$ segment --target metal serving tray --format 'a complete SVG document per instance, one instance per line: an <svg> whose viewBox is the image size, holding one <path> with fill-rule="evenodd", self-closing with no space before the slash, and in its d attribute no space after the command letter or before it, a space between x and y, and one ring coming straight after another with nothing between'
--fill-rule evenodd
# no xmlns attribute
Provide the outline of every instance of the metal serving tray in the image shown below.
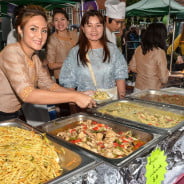
<svg viewBox="0 0 184 184"><path fill-rule="evenodd" d="M169 87L167 88L162 88L161 91L171 92L184 95L184 88L173 87Z"/></svg>
<svg viewBox="0 0 184 184"><path fill-rule="evenodd" d="M184 111L182 109L178 109L165 106L166 105L146 103L143 101L141 101L136 99L124 98L126 99L112 101L98 106L98 107L91 109L88 110L88 113L92 114L98 117L101 117L118 122L132 126L140 128L147 130L151 130L157 133L162 134L170 134L172 133L181 127L184 126ZM182 122L177 123L176 126L171 127L167 128L163 128L146 124L136 121L123 117L119 117L111 114L110 111L108 114L107 112L105 113L100 112L100 109L107 108L109 105L114 104L116 109L117 105L116 103L122 103L126 104L131 103L135 104L140 105L149 109L150 108L152 108L159 111L160 110L164 112L165 113L174 113L174 115L178 116L182 116L183 118L181 121Z"/></svg>
<svg viewBox="0 0 184 184"><path fill-rule="evenodd" d="M67 144L62 143L56 139L53 139L51 136L47 135L46 135L48 139L52 141L53 145L57 148L57 150L64 150L65 154L61 154L64 153L61 151L61 153L57 155L62 159L61 164L61 168L63 168L63 173L59 176L54 179L47 182L44 184L61 184L61 182L69 178L74 175L79 173L83 173L91 168L96 167L94 166L98 163L91 158L86 156L86 155L80 153L80 155L77 150L77 149L69 147ZM28 130L33 131L39 134L42 133L42 132L29 125L18 119L10 119L12 120L4 121L0 122L0 126L7 126L16 127Z"/></svg>
<svg viewBox="0 0 184 184"><path fill-rule="evenodd" d="M121 167L132 159L133 159L145 150L147 149L155 146L157 142L164 138L163 137L163 136L159 134L153 133L149 130L145 131L138 128L133 128L127 125L123 125L123 124L107 120L106 119L93 116L86 113L77 113L63 119L58 119L49 123L47 123L44 125L42 125L42 129L59 140L65 141L61 138L62 137L57 136L57 133L65 130L70 128L74 128L77 124L78 121L92 120L97 122L103 124L110 126L115 132L127 131L131 131L133 136L141 140L146 142L146 144L145 144L138 149L134 151L130 154L127 156L120 158L109 158L84 148L72 143L68 142L66 142L74 147L78 147L82 150L81 151L91 155L93 159L97 158L117 168Z"/></svg>
<svg viewBox="0 0 184 184"><path fill-rule="evenodd" d="M157 103L165 105L169 105L171 107L176 108L180 108L184 110L184 94L183 95L178 93L163 91L165 90L160 91L162 90L143 90L143 91L135 93L133 93L127 96L129 98L131 98L145 101L145 102L147 101L155 103ZM180 105L174 102L172 102L170 101L171 97L173 99L174 95L175 96L178 95L176 96L180 98L180 100L181 100L180 96L181 97L183 98L182 101L183 105ZM161 102L159 97L161 97L161 95L169 95L166 101L164 98L163 102ZM183 90L184 92L184 89Z"/></svg>

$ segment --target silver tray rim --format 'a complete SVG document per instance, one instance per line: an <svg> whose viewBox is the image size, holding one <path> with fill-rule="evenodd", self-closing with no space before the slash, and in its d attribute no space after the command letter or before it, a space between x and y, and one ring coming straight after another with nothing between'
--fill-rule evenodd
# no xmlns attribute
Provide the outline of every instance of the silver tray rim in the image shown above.
<svg viewBox="0 0 184 184"><path fill-rule="evenodd" d="M153 104L159 104L166 105L170 107L174 107L173 108L175 107L181 109L179 108L184 109L184 106L179 105L175 104L168 103L158 102L150 100L146 100L140 99L140 97L148 94L152 94L165 95L163 94L172 95L177 95L184 96L184 94L177 92L179 93L175 92L168 91L164 90L166 91L162 90L142 90L144 91L133 93L131 94L126 96L127 98L131 98L136 99L141 101L150 102Z"/></svg>
<svg viewBox="0 0 184 184"><path fill-rule="evenodd" d="M66 180L72 176L82 172L83 173L84 173L100 164L100 163L95 160L87 155L81 154L78 149L72 148L67 144L66 144L63 142L59 141L48 134L46 134L46 137L55 144L56 144L65 148L76 154L81 158L81 162L79 166L78 166L72 170L68 171L61 175L49 181L45 182L45 184L58 184ZM28 130L32 130L37 133L39 134L46 133L36 128L31 126L32 125L27 124L23 121L17 118L12 119L3 121L0 121L0 126L10 126L12 125L24 129Z"/></svg>
<svg viewBox="0 0 184 184"><path fill-rule="evenodd" d="M119 168L123 166L133 159L134 159L139 155L146 150L156 146L157 143L165 138L165 135L160 134L147 129L143 129L138 127L134 127L114 121L102 117L98 117L94 115L82 112L74 114L73 114L67 117L58 119L52 121L50 122L56 125L56 126L63 123L65 121L73 119L71 118L81 117L90 118L94 120L102 122L107 121L120 126L125 126L131 129L135 129L139 131L144 132L153 136L153 139L151 140L140 148L129 155L125 157L117 159L112 159L105 157L102 156L84 148L80 147L76 145L63 140L62 139L57 137L57 136L52 135L47 132L50 135L54 137L60 141L61 140L73 146L73 147L77 147L83 152L89 154L95 159L99 159L116 168ZM53 126L52 125L47 123L43 125L42 124L42 128L45 132L47 128L48 129L49 126Z"/></svg>
<svg viewBox="0 0 184 184"><path fill-rule="evenodd" d="M111 104L117 102L132 102L137 103L141 105L156 108L158 108L162 110L168 110L177 114L183 114L184 112L181 108L175 108L172 106L167 105L158 103L154 103L147 101L143 101L138 99L132 98L127 98L127 97L125 98L120 100L116 100L102 104L92 109L88 109L88 113L90 113L98 117L102 117L107 119L116 121L120 123L124 123L131 126L141 128L145 130L151 130L159 134L171 134L183 126L184 126L184 121L180 122L180 123L173 127L167 128L162 128L153 126L135 121L130 120L118 117L113 116L108 114L103 114L99 112L98 111L99 108L104 107L109 104Z"/></svg>

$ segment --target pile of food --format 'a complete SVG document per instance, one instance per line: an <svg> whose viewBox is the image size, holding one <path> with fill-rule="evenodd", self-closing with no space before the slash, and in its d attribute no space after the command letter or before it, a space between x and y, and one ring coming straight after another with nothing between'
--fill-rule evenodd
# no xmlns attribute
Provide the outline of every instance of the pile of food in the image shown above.
<svg viewBox="0 0 184 184"><path fill-rule="evenodd" d="M116 102L107 105L98 109L99 112L104 114L108 114L114 116L130 120L154 126L164 128L174 127L175 126L179 123L183 121L184 121L184 115L177 114L172 112L161 110L158 109L153 107L143 106L139 104L128 102Z"/></svg>
<svg viewBox="0 0 184 184"><path fill-rule="evenodd" d="M181 106L184 106L184 95L176 95L178 94L172 95L164 94L160 95L156 94L147 94L138 98L141 98L139 99L152 101L159 102L169 104L173 104Z"/></svg>
<svg viewBox="0 0 184 184"><path fill-rule="evenodd" d="M96 91L94 95L92 97L96 100L105 100L110 98L110 96L107 92L103 91Z"/></svg>
<svg viewBox="0 0 184 184"><path fill-rule="evenodd" d="M87 149L91 151L99 154L105 157L114 159L117 158L121 158L127 156L140 147L146 143L142 141L133 136L131 131L123 132L115 132L112 128L105 124L102 124L92 120L82 120L78 122L75 122L76 126L62 131L58 131L57 136L58 136L65 140L70 142Z"/></svg>
<svg viewBox="0 0 184 184"><path fill-rule="evenodd" d="M9 183L17 184L39 184L44 183L62 174L62 169L59 162L58 152L55 150L55 146L43 135L36 134L35 132L26 130L16 127L0 127L0 174L0 184L11 184Z"/></svg>

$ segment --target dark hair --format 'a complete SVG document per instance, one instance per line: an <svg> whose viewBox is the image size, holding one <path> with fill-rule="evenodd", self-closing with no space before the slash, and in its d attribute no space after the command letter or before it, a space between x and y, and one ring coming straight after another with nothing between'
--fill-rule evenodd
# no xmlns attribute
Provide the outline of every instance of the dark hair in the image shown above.
<svg viewBox="0 0 184 184"><path fill-rule="evenodd" d="M85 65L88 61L86 57L86 55L88 51L90 48L90 43L86 36L85 35L82 29L83 26L84 28L84 25L89 23L89 18L92 17L97 16L100 22L103 26L103 34L101 38L100 39L101 44L103 45L103 49L104 55L103 62L105 62L108 58L108 63L110 58L110 53L107 44L107 39L105 31L105 20L103 16L99 11L93 10L88 10L83 16L81 22L80 30L79 39L77 44L79 45L79 49L77 55L77 62L79 57L80 59L82 64Z"/></svg>
<svg viewBox="0 0 184 184"><path fill-rule="evenodd" d="M40 6L36 5L28 5L21 9L17 17L15 27L16 25L17 38L19 42L21 39L21 37L18 32L18 27L19 25L21 29L23 29L28 20L33 17L36 16L40 15L40 16L44 17L44 18L47 22L47 17L45 11L45 9Z"/></svg>
<svg viewBox="0 0 184 184"><path fill-rule="evenodd" d="M167 31L166 26L162 23L153 23L151 24L150 24L142 36L142 45L141 45L143 52L144 55L148 52L154 49L155 48L160 48L164 50L166 50L166 43Z"/></svg>
<svg viewBox="0 0 184 184"><path fill-rule="evenodd" d="M14 29L15 27L15 25L17 17L22 8L24 8L24 5L18 5L20 6L16 6L13 11L12 23L13 27Z"/></svg>
<svg viewBox="0 0 184 184"><path fill-rule="evenodd" d="M108 19L108 23L111 24L114 19L106 16L104 16L106 22L107 17Z"/></svg>
<svg viewBox="0 0 184 184"><path fill-rule="evenodd" d="M66 11L62 8L54 8L52 17L54 18L54 16L58 13L59 13L63 14L68 21L69 21L69 17Z"/></svg>

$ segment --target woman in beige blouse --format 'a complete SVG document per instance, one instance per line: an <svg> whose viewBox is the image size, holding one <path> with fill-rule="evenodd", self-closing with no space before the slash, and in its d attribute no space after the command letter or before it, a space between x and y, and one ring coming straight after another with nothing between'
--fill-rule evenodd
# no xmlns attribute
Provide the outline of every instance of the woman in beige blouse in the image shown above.
<svg viewBox="0 0 184 184"><path fill-rule="evenodd" d="M60 70L64 61L66 58L71 48L76 44L78 40L78 36L76 31L70 31L68 30L69 18L65 10L60 8L58 8L54 10L53 15L53 23L55 30L55 32L49 37L47 45L47 59L49 68L54 72L54 76L57 82L59 82L58 81Z"/></svg>
<svg viewBox="0 0 184 184"><path fill-rule="evenodd" d="M0 79L1 83L0 88L0 121L12 118L17 117L18 112L21 108L22 102L41 104L53 104L69 102L73 102L82 108L91 107L96 104L95 103L90 96L74 91L69 90L62 87L55 83L51 78L49 74L47 69L43 66L39 58L34 52L40 50L46 41L48 32L47 20L45 12L42 7L33 5L29 5L21 10L17 18L16 25L16 30L18 34L18 42L14 44L10 44L1 51L0 56Z"/></svg>
<svg viewBox="0 0 184 184"><path fill-rule="evenodd" d="M136 74L136 78L134 92L137 92L141 90L159 90L163 85L167 83L169 75L169 72L167 68L167 61L165 49L166 49L166 44L165 40L166 40L167 31L165 25L161 23L153 23L149 25L147 29L144 33L142 37L142 42L141 46L137 47L133 56L129 64L129 71L135 72Z"/></svg>

